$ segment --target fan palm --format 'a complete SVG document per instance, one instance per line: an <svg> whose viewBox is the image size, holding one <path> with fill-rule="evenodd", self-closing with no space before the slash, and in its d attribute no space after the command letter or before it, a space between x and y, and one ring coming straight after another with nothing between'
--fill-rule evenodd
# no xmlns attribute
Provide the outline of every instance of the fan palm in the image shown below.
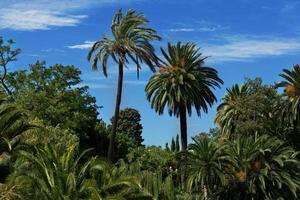
<svg viewBox="0 0 300 200"><path fill-rule="evenodd" d="M112 34L112 38L105 34L102 39L94 43L89 52L87 57L89 61L94 56L92 67L95 71L98 67L98 62L101 62L104 75L107 76L107 64L110 57L118 66L118 84L115 108L114 119L112 125L112 129L108 153L108 159L112 161L114 147L114 143L121 101L123 78L123 67L130 62L129 60L133 61L136 65L138 75L142 62L146 63L153 72L154 70L154 66L153 61L156 62L157 58L154 53L154 47L149 43L153 40L159 40L160 38L154 30L145 26L148 22L144 15L137 13L133 10L128 10L124 16L121 10L120 10L114 15L111 27Z"/></svg>
<svg viewBox="0 0 300 200"><path fill-rule="evenodd" d="M212 90L216 87L220 87L223 82L218 76L218 72L214 69L209 67L205 67L204 64L205 57L202 57L200 50L195 44L191 43L182 44L179 42L175 45L169 43L167 51L161 48L161 51L166 61L161 61L160 67L160 71L153 76L151 78L146 86L147 98L151 103L151 107L155 109L159 114L163 114L164 109L167 106L169 114L180 118L181 136L182 149L186 151L187 145L187 125L186 112L190 115L192 114L192 108L194 107L199 117L202 111L207 112L209 107L217 100Z"/></svg>
<svg viewBox="0 0 300 200"><path fill-rule="evenodd" d="M215 121L219 126L221 129L221 133L224 134L234 134L235 130L235 123L238 119L240 116L243 105L244 98L248 95L248 89L246 85L242 85L240 86L236 84L229 89L227 89L227 93L223 99L223 103L220 104L217 109L217 114L215 120Z"/></svg>

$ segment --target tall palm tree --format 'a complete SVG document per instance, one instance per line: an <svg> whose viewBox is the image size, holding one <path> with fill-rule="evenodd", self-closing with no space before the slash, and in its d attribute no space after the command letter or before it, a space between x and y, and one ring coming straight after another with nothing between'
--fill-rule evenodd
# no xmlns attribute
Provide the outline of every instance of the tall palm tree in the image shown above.
<svg viewBox="0 0 300 200"><path fill-rule="evenodd" d="M216 115L215 122L220 126L222 134L234 134L235 130L235 124L236 120L240 117L241 111L242 106L243 108L243 103L244 99L248 94L248 87L245 85L238 86L240 85L236 84L231 87L231 88L227 89L227 93L223 99L223 102L218 106Z"/></svg>
<svg viewBox="0 0 300 200"><path fill-rule="evenodd" d="M136 64L138 77L142 62L146 63L153 72L154 70L154 66L153 61L156 62L157 58L154 53L154 49L150 42L153 40L158 40L160 39L155 30L147 27L148 21L143 14L137 13L133 10L128 10L124 16L120 9L114 16L111 24L112 37L104 35L102 39L94 43L89 52L87 57L90 62L93 55L93 61L92 68L97 71L98 67L98 62L101 62L104 75L107 76L107 64L110 57L118 66L118 80L117 93L115 107L114 120L112 124L112 131L110 137L110 141L108 153L108 159L112 160L113 156L115 136L119 114L122 93L123 75L123 69L130 60Z"/></svg>
<svg viewBox="0 0 300 200"><path fill-rule="evenodd" d="M204 64L205 57L202 57L200 50L194 43L190 43L182 44L179 42L175 45L169 43L167 51L161 48L161 51L164 57L165 61L161 61L160 67L160 71L153 76L151 78L146 86L147 98L151 103L151 107L155 109L159 114L163 114L165 107L167 106L169 114L180 118L180 121L182 150L187 150L187 113L191 116L193 106L200 117L201 110L207 112L209 107L217 100L212 90L219 86L224 82L218 77L218 72L214 69L209 67L205 67Z"/></svg>

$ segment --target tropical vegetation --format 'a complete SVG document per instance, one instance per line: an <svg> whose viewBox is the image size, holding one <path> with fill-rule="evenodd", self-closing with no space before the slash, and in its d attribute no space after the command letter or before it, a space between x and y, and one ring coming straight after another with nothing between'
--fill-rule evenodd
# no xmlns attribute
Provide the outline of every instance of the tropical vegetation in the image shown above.
<svg viewBox="0 0 300 200"><path fill-rule="evenodd" d="M279 73L280 82L272 85L265 84L261 78L247 79L241 84L235 84L229 88L217 106L216 90L222 86L223 81L215 68L206 65L205 53L193 42L168 43L167 48L161 47L161 56L157 55L151 42L161 39L154 29L148 27L148 21L142 13L130 10L124 13L120 9L113 17L110 36L106 35L92 46L88 55L88 60L92 60L92 68L97 69L101 65L104 76L107 76L107 66L118 64L118 87L114 114L107 124L101 118L101 108L82 81L80 69L70 65L56 64L47 66L45 61L38 61L28 66L27 70L8 70L12 61L16 62L21 50L14 47L14 41L0 38L0 111L0 200L131 200L278 200L282 199L293 200L300 199L300 65L295 65ZM151 106L158 114L168 113L180 119L180 134L174 133L174 137L164 146L144 146L142 116L135 108L121 108L123 71L130 62L135 63L138 74L143 62L153 73L145 88L145 95ZM188 131L188 117L195 111L199 117L213 108L216 104L215 126L207 132L201 132L189 139L191 135Z"/></svg>

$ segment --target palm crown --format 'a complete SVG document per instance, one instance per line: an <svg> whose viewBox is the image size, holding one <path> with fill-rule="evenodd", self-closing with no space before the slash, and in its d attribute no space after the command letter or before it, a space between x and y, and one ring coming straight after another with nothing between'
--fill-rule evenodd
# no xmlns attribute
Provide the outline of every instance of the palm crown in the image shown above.
<svg viewBox="0 0 300 200"><path fill-rule="evenodd" d="M223 99L223 103L220 104L217 109L217 114L215 120L216 123L220 126L222 133L227 134L233 134L235 127L235 121L239 118L242 106L243 106L243 102L244 98L248 95L248 89L246 85L241 85L240 87L237 83L231 87L231 88L227 89L227 93Z"/></svg>
<svg viewBox="0 0 300 200"><path fill-rule="evenodd" d="M205 57L203 57L196 45L192 43L181 44L179 41L176 45L168 44L168 48L167 52L161 48L162 53L166 61L161 61L160 66L160 71L151 78L146 86L147 98L151 103L151 107L160 114L162 114L166 105L167 105L169 114L171 115L180 116L181 141L183 150L186 150L187 146L187 126L186 111L190 116L192 113L192 108L194 107L199 117L202 109L206 113L209 107L216 101L216 97L212 91L215 87L219 87L223 82L218 76L218 74L216 70L212 68L203 66L204 64Z"/></svg>
<svg viewBox="0 0 300 200"><path fill-rule="evenodd" d="M284 110L286 116L287 114L290 120L291 118L291 121L295 121L299 122L300 112L300 102L299 104L300 96L300 66L295 64L293 70L289 70L285 69L283 71L284 73L279 75L285 79L277 86L282 87L286 88L285 89L285 93L283 94L288 97L288 101Z"/></svg>
<svg viewBox="0 0 300 200"><path fill-rule="evenodd" d="M182 102L186 107L190 116L194 105L198 116L202 110L207 113L209 107L217 100L211 89L211 88L220 87L218 86L224 82L219 78L216 70L212 68L203 66L206 57L202 57L202 54L198 51L200 50L195 44L191 43L181 44L180 42L176 45L168 44L167 52L163 49L161 49L163 55L166 61L161 61L160 67L160 71L152 77L146 87L148 101L151 101L151 107L155 109L160 114L162 114L166 105L168 108L169 114L177 116L179 115L179 106Z"/></svg>
<svg viewBox="0 0 300 200"><path fill-rule="evenodd" d="M105 76L107 76L107 62L110 57L117 63L121 62L124 64L128 64L130 59L136 64L138 73L141 67L139 63L144 62L154 71L154 66L153 61L156 61L157 59L154 53L154 49L150 42L152 40L159 40L160 38L157 34L155 30L143 26L148 23L148 21L143 14L139 14L132 10L128 10L124 16L120 9L113 18L112 23L111 29L112 33L112 39L109 35L104 35L102 39L94 43L88 55L88 59L89 61L96 50L97 52L94 57L92 66L96 71L98 62L101 61L102 63L102 69Z"/></svg>

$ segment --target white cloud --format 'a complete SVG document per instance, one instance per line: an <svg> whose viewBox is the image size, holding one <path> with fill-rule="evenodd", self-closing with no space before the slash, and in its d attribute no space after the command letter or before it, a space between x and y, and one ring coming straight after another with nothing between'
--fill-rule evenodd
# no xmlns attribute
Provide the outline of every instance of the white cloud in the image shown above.
<svg viewBox="0 0 300 200"><path fill-rule="evenodd" d="M41 50L42 52L51 53L49 52L53 53L51 52L58 53L64 53L65 51L61 49L55 48L51 48L47 49Z"/></svg>
<svg viewBox="0 0 300 200"><path fill-rule="evenodd" d="M74 49L87 49L91 48L94 42L95 41L85 41L84 43L80 44L73 45L67 46L67 48Z"/></svg>
<svg viewBox="0 0 300 200"><path fill-rule="evenodd" d="M174 29L169 29L170 32L192 32L196 30L193 28L172 28Z"/></svg>
<svg viewBox="0 0 300 200"><path fill-rule="evenodd" d="M176 28L172 28L167 31L174 32L214 32L218 30L223 30L228 29L228 26L222 26L222 25L211 22L204 20L199 20L201 21L196 21L192 23L179 23L178 26L180 27Z"/></svg>
<svg viewBox="0 0 300 200"><path fill-rule="evenodd" d="M300 40L293 39L277 38L252 38L254 37L249 38L235 37L234 36L230 38L225 38L225 43L212 45L207 45L202 48L206 56L211 56L210 60L215 62L226 61L241 61L250 60L254 58L264 57L271 56L277 56L295 53L300 51Z"/></svg>
<svg viewBox="0 0 300 200"><path fill-rule="evenodd" d="M0 29L6 29L27 31L38 30L47 30L51 29L55 27L65 27L76 26L84 20L88 15L76 14L73 12L85 9L92 6L99 6L118 2L115 0L51 0L0 0Z"/></svg>
<svg viewBox="0 0 300 200"><path fill-rule="evenodd" d="M86 15L70 15L62 14L55 12L48 11L30 10L7 9L0 9L0 29L24 30L26 31L31 30L47 30L53 27L74 26L78 25L81 21L83 19L87 17Z"/></svg>

